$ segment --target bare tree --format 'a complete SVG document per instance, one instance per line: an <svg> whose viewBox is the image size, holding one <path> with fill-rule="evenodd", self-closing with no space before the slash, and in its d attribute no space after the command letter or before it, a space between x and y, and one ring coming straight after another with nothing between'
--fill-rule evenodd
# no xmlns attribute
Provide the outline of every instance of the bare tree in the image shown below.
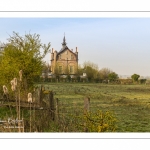
<svg viewBox="0 0 150 150"><path fill-rule="evenodd" d="M108 79L108 75L113 72L108 68L103 68L99 71L99 75L101 79L106 80Z"/></svg>

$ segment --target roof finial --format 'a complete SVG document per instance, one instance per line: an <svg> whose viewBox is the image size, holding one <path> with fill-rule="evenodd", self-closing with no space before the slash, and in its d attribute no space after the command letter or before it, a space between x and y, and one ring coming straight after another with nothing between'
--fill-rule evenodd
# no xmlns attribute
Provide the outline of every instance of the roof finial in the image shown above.
<svg viewBox="0 0 150 150"><path fill-rule="evenodd" d="M63 49L65 47L67 43L66 44L65 33L64 31L64 36L62 46Z"/></svg>

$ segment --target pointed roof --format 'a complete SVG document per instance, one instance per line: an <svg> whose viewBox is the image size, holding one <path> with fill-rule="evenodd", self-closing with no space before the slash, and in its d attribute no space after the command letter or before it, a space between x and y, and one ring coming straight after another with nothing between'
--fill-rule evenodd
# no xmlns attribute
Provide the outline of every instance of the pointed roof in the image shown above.
<svg viewBox="0 0 150 150"><path fill-rule="evenodd" d="M57 54L57 56L61 53L67 49L68 50L72 53L76 55L74 52L69 49L66 42L65 36L64 34L63 43L60 44L62 44L62 48L61 49Z"/></svg>
<svg viewBox="0 0 150 150"><path fill-rule="evenodd" d="M61 49L59 52L59 53L66 49L68 49L65 37L65 36L64 34L63 43L60 44L62 44L62 48Z"/></svg>
<svg viewBox="0 0 150 150"><path fill-rule="evenodd" d="M65 34L64 36L62 45L62 49L63 48L67 45L65 37Z"/></svg>

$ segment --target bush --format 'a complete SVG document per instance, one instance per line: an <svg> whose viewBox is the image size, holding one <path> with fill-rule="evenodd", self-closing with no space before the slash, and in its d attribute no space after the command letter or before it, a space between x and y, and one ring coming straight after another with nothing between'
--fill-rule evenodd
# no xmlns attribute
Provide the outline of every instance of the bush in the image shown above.
<svg viewBox="0 0 150 150"><path fill-rule="evenodd" d="M146 79L139 79L139 83L141 84L145 84L146 83Z"/></svg>
<svg viewBox="0 0 150 150"><path fill-rule="evenodd" d="M100 110L99 110L95 112L87 112L87 113L83 115L78 117L78 118L74 116L73 119L74 117L74 124L71 124L76 127L76 131L74 132L115 132L116 128L117 128L116 125L117 119L112 115L114 114L108 111L104 112Z"/></svg>

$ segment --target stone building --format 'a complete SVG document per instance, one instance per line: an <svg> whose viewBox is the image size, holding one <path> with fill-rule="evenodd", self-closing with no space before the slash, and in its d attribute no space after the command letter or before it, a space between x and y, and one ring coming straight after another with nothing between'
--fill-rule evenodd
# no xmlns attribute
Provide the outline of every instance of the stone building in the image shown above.
<svg viewBox="0 0 150 150"><path fill-rule="evenodd" d="M64 36L62 44L62 47L59 52L58 52L52 48L51 55L51 70L52 74L66 75L70 74L68 75L75 75L77 73L78 63L78 53L77 46L75 52L67 47L67 43L66 42L65 36Z"/></svg>

